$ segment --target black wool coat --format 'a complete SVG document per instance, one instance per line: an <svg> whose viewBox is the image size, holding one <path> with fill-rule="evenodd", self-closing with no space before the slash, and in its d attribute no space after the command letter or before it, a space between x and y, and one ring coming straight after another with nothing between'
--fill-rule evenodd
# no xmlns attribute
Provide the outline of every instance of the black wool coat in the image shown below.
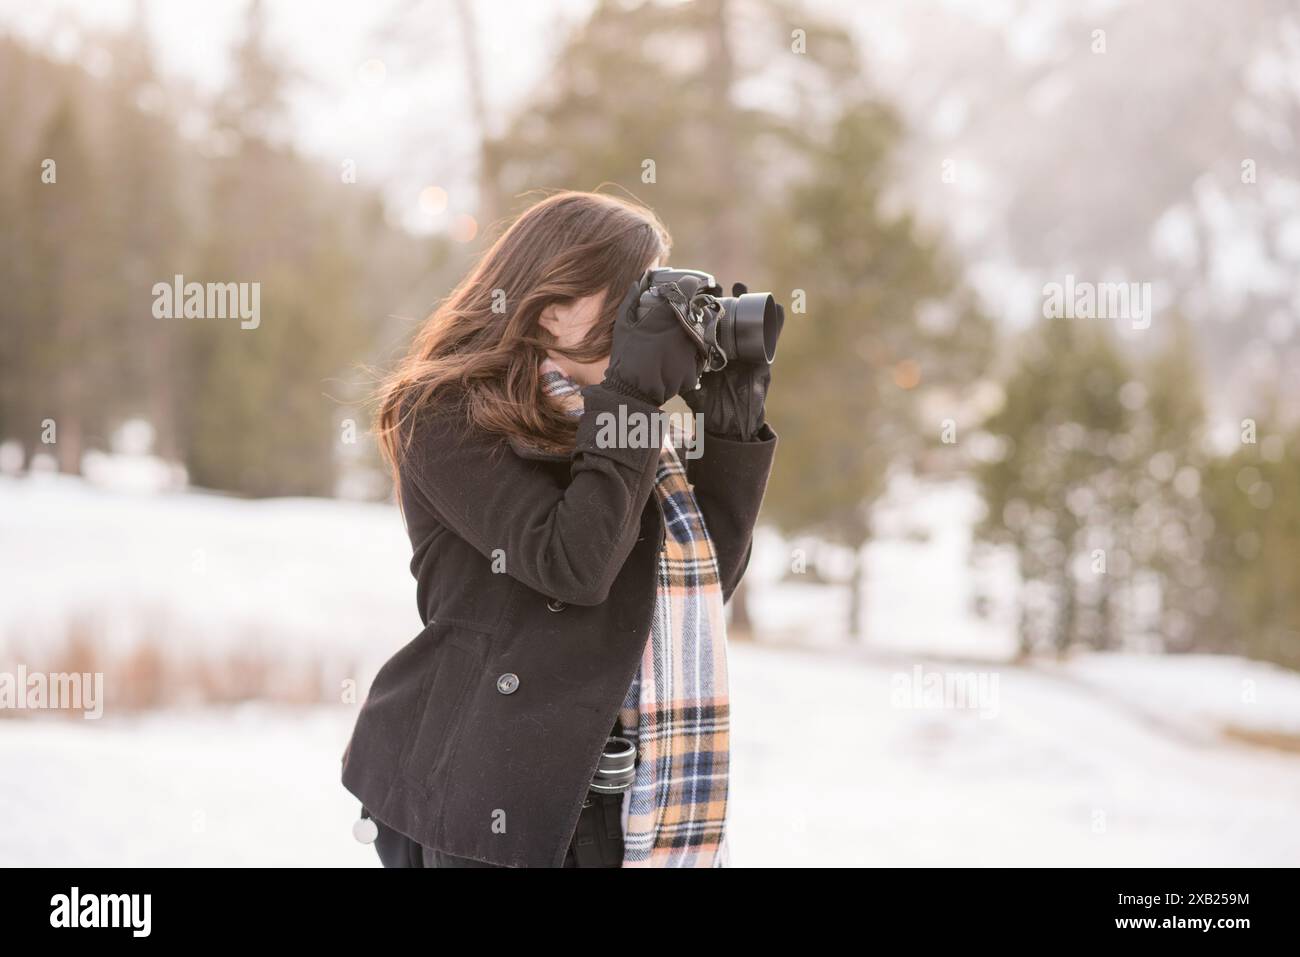
<svg viewBox="0 0 1300 957"><path fill-rule="evenodd" d="M660 451L656 446L607 448L597 439L602 413L657 414L656 407L596 385L583 388L584 408L572 456L531 451L435 406L421 412L399 476L424 629L381 667L364 702L343 758L342 783L377 819L429 848L502 866L561 867L603 746L636 673L651 626L664 521L652 489ZM730 598L749 561L753 530L778 442L767 425L752 443L705 435L701 457L684 461L716 552L725 598Z"/></svg>

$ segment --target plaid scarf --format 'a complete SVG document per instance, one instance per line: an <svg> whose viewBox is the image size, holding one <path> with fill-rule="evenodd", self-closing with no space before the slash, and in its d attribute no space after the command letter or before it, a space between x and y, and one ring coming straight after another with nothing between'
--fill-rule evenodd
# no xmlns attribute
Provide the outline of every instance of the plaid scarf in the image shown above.
<svg viewBox="0 0 1300 957"><path fill-rule="evenodd" d="M726 641L722 591L713 546L674 444L681 445L680 429L665 429L654 489L664 517L665 541L658 557L657 587L653 618L640 666L618 714L625 734L639 753L635 779L623 802L624 867L726 867L730 862L725 834L729 761L729 710ZM541 362L541 389L571 415L582 415L583 404L579 386L548 357Z"/></svg>

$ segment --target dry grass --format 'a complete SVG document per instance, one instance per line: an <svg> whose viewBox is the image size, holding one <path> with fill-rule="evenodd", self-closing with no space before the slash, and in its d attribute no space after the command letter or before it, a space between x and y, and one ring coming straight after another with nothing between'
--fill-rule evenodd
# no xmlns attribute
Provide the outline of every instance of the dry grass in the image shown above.
<svg viewBox="0 0 1300 957"><path fill-rule="evenodd" d="M356 676L355 663L328 661L321 655L283 651L261 634L249 633L218 648L205 648L199 643L173 637L183 633L163 614L142 615L127 637L112 635L91 614L79 613L66 618L57 634L43 633L38 641L6 635L0 643L0 672L14 673L21 665L30 674L103 674L104 713L138 712L169 707L250 702L302 705L339 702L341 681ZM0 709L0 718L30 716L34 712L23 709ZM52 711L80 718L81 711Z"/></svg>
<svg viewBox="0 0 1300 957"><path fill-rule="evenodd" d="M1221 729L1223 736L1234 741L1291 753L1300 754L1300 734L1269 729L1258 729L1230 724Z"/></svg>

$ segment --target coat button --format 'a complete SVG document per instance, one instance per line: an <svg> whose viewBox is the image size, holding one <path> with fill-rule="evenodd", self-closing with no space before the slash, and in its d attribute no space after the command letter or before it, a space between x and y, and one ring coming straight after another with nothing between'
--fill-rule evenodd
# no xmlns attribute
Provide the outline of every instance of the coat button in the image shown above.
<svg viewBox="0 0 1300 957"><path fill-rule="evenodd" d="M513 673L505 673L498 677L496 684L498 691L503 694L511 694L519 687L519 679L517 675Z"/></svg>
<svg viewBox="0 0 1300 957"><path fill-rule="evenodd" d="M547 607L551 612L561 612L568 606L565 602L557 599L553 599L548 602Z"/></svg>

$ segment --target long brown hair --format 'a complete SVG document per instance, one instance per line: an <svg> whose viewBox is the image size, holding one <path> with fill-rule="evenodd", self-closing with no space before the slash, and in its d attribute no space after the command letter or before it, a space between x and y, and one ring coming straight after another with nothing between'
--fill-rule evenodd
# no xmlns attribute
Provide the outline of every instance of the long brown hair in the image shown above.
<svg viewBox="0 0 1300 957"><path fill-rule="evenodd" d="M658 258L666 260L671 241L667 230L651 210L606 194L567 191L551 195L526 210L487 251L473 269L420 327L406 356L381 384L375 429L383 455L397 476L403 450L410 441L412 417L431 402L455 403L474 425L545 449L572 448L576 422L541 396L538 365L548 349L581 362L595 361L611 351L614 314L628 287ZM593 295L604 292L603 313L582 342L572 349L562 349L537 320L547 305Z"/></svg>

